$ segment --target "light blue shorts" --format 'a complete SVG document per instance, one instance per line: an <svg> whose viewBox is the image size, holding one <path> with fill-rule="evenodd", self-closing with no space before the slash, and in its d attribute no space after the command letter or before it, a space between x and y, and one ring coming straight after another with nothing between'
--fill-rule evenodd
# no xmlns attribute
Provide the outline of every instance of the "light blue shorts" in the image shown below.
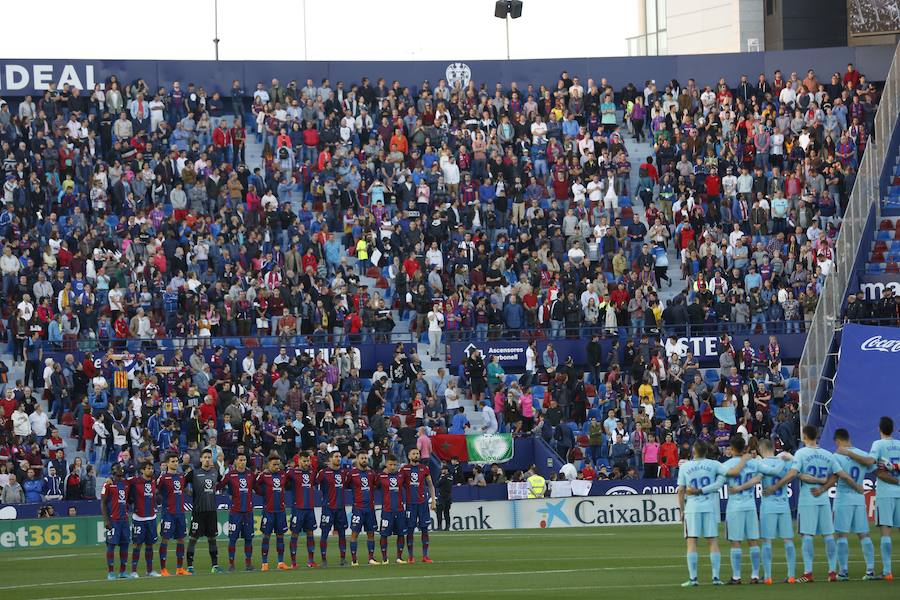
<svg viewBox="0 0 900 600"><path fill-rule="evenodd" d="M719 522L718 513L712 512L705 512L703 513L692 513L684 515L685 533L685 538L711 538L718 537L718 524Z"/></svg>
<svg viewBox="0 0 900 600"><path fill-rule="evenodd" d="M755 540L760 538L760 534L759 519L754 509L749 509L730 512L726 512L726 531L728 540L733 541Z"/></svg>
<svg viewBox="0 0 900 600"><path fill-rule="evenodd" d="M834 527L833 518L830 505L825 505L803 506L798 507L798 530L801 535L833 535L835 531Z"/></svg>
<svg viewBox="0 0 900 600"><path fill-rule="evenodd" d="M792 539L794 535L792 519L790 512L783 512L779 513L761 513L760 518L760 530L761 538L766 539Z"/></svg>
<svg viewBox="0 0 900 600"><path fill-rule="evenodd" d="M853 506L834 506L834 528L837 533L869 533L869 527L865 506L861 505Z"/></svg>
<svg viewBox="0 0 900 600"><path fill-rule="evenodd" d="M900 528L900 498L896 497L878 497L877 492L875 502L877 514L876 521L879 526L884 526Z"/></svg>

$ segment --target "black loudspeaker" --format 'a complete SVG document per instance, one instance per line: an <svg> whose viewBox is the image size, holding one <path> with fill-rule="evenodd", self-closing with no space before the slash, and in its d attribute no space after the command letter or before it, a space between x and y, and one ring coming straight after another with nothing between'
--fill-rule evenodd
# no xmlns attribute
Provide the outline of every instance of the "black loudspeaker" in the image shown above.
<svg viewBox="0 0 900 600"><path fill-rule="evenodd" d="M523 2L520 0L498 0L495 4L495 17L502 19L505 19L508 15L513 19L521 18L522 14Z"/></svg>

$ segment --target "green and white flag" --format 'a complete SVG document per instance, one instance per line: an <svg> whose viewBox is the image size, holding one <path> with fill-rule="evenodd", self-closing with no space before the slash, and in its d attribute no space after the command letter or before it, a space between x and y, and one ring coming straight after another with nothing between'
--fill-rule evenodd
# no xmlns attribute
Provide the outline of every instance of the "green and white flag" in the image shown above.
<svg viewBox="0 0 900 600"><path fill-rule="evenodd" d="M511 434L481 434L479 435L470 435L466 436L467 449L469 462L480 464L502 463L511 460L514 454L514 444Z"/></svg>

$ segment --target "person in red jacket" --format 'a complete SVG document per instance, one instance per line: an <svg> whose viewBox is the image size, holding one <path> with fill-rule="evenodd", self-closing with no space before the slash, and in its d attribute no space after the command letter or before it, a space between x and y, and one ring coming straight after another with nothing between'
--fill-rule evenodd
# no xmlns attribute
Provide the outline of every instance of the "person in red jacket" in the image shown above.
<svg viewBox="0 0 900 600"><path fill-rule="evenodd" d="M659 453L660 477L664 478L671 477L672 472L678 465L678 450L677 446L673 441L672 434L667 434L665 442L660 447Z"/></svg>
<svg viewBox="0 0 900 600"><path fill-rule="evenodd" d="M303 146L301 149L300 162L304 163L308 160L313 164L317 164L318 154L318 145L320 141L320 135L313 122L309 121L306 125L306 129L303 130Z"/></svg>
<svg viewBox="0 0 900 600"><path fill-rule="evenodd" d="M204 399L204 402L199 406L200 418L200 423L207 423L211 418L214 422L216 419L216 409L211 396L207 395Z"/></svg>

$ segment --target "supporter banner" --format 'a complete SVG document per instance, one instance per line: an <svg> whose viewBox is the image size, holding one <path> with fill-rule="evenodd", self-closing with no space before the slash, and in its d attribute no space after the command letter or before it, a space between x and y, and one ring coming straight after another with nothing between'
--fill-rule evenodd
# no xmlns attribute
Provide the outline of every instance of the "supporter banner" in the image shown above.
<svg viewBox="0 0 900 600"><path fill-rule="evenodd" d="M896 382L891 375L900 371L900 329L852 324L845 324L841 334L840 361L834 384L834 391L828 407L829 414L821 439L822 445L830 450L834 448L833 437L834 431L839 428L847 429L855 446L862 449L869 449L873 441L878 438L877 425L879 417L885 415L892 417L896 422L900 421L900 404L896 399Z"/></svg>
<svg viewBox="0 0 900 600"><path fill-rule="evenodd" d="M512 459L514 452L514 446L511 434L486 434L482 435L469 435L465 436L468 456L468 461L472 463L479 464L504 463Z"/></svg>
<svg viewBox="0 0 900 600"><path fill-rule="evenodd" d="M293 352L297 354L306 353L313 356L321 352L327 362L333 353L339 350L352 351L359 357L361 374L369 374L374 371L378 362L388 365L392 359L396 343L381 343L379 344L361 344L353 346L317 345L309 345L301 346L290 344L285 345L289 353ZM279 346L269 347L247 346L241 338L213 338L209 341L210 347L205 348L203 352L205 359L209 360L216 345L221 345L226 348L226 354L229 346L237 347L239 356L243 358L249 350L259 358L264 354L271 363L281 350ZM160 348L156 345L143 346L136 342L129 341L128 351L132 353L141 352L151 359L161 354L166 362L170 361L176 350L172 347ZM82 361L85 352L77 351L69 351L44 350L44 357L50 357L61 363L67 354L74 354L77 363ZM93 352L95 363L99 368L105 350L98 350ZM182 350L186 359L193 351L193 347L184 347ZM415 348L415 344L403 344L408 353Z"/></svg>
<svg viewBox="0 0 900 600"><path fill-rule="evenodd" d="M257 82L264 82L267 88L272 78L278 78L285 87L293 79L302 87L307 77L317 81L328 78L333 86L340 80L348 86L366 76L374 80L379 77L414 86L427 79L434 87L441 78L465 87L471 79L478 83L517 82L522 90L528 84L554 84L563 70L580 75L582 79L606 77L620 87L629 81L639 84L648 79L667 81L673 78L684 81L695 77L700 84L713 82L720 77L736 82L743 73L770 73L776 70L805 72L809 67L825 74L851 62L872 81L884 81L894 53L892 45L840 47L753 53L646 57L569 58L533 60L481 60L462 62L440 61L215 61L95 60L0 58L0 93L8 97L40 93L53 82L60 90L65 83L83 89L92 89L95 83L104 84L113 74L126 85L142 77L154 92L159 86L169 87L177 79L184 89L189 82L210 92L218 91L230 95L231 80L238 79L248 94L254 90Z"/></svg>
<svg viewBox="0 0 900 600"><path fill-rule="evenodd" d="M468 356L471 350L476 348L480 349L486 363L492 356L497 356L499 364L508 369L522 370L525 366L528 342L524 340L496 340L494 341L466 341L450 343L450 359L453 364L457 364ZM577 366L585 366L587 362L587 347L588 339L543 339L536 342L538 366L541 367L543 353L548 344L552 344L561 365L570 355ZM713 334L677 338L682 352L691 351L703 366L718 365L719 345L719 332ZM783 361L796 361L800 359L806 339L806 333L794 334L776 333ZM768 345L768 335L755 334L751 335L733 334L733 341L740 343L747 338L755 348ZM613 339L601 339L602 368L608 367L606 358L612 348Z"/></svg>
<svg viewBox="0 0 900 600"><path fill-rule="evenodd" d="M859 290L864 295L864 299L869 301L881 299L883 289L890 289L896 294L900 293L900 273L868 274L860 273L859 278Z"/></svg>

